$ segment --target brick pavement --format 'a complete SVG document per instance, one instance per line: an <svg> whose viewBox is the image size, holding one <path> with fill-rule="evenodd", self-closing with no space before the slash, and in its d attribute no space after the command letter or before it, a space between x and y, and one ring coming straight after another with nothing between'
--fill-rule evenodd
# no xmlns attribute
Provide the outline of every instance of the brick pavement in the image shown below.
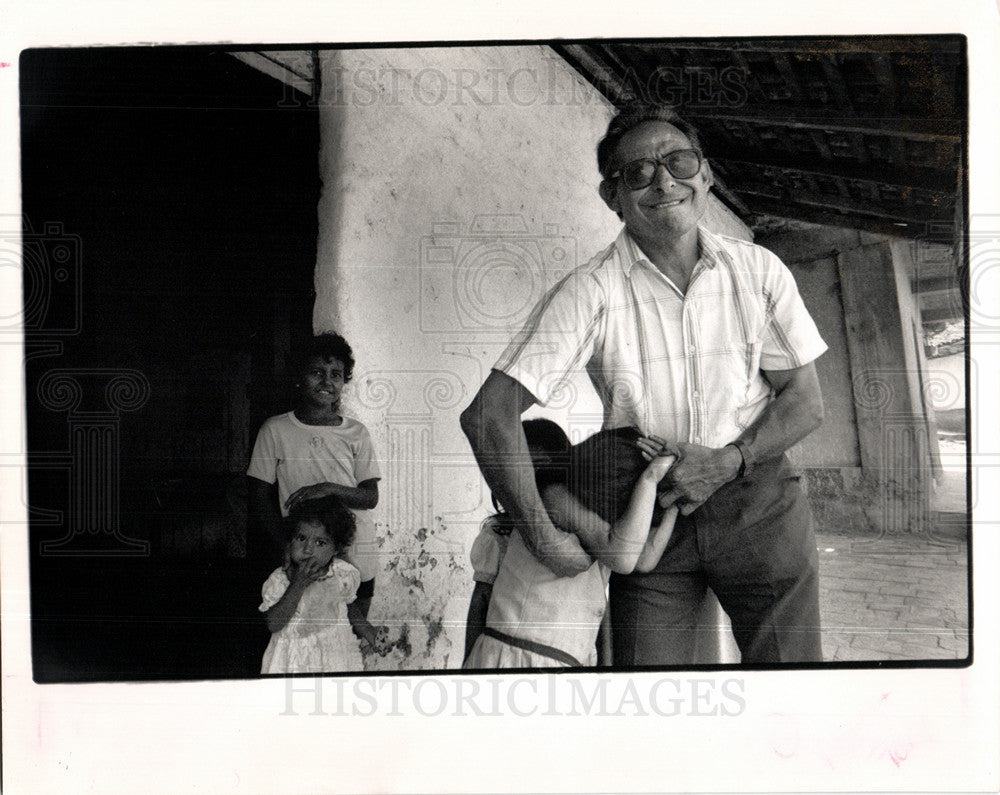
<svg viewBox="0 0 1000 795"><path fill-rule="evenodd" d="M968 655L968 581L967 548L964 539L889 538L870 540L819 532L817 536L820 559L820 602L823 633L824 659L828 661L931 660L963 659Z"/></svg>

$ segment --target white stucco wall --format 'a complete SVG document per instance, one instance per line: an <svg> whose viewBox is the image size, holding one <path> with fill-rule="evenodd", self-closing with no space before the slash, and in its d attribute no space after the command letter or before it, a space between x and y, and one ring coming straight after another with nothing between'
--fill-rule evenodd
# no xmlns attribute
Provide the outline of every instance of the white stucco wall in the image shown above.
<svg viewBox="0 0 1000 795"><path fill-rule="evenodd" d="M600 201L594 149L613 111L603 98L545 46L516 47L355 50L322 53L320 234L316 278L315 329L341 331L353 345L358 365L343 408L370 428L383 469L382 498L377 510L381 569L371 618L389 623L397 646L387 659L367 661L375 669L459 667L471 581L468 552L481 520L490 512L489 494L459 428L458 417L538 297L565 273L606 246L620 230L618 219ZM554 413L578 440L600 426L600 405L582 375L569 386ZM739 221L718 204L712 208L713 227L746 235Z"/></svg>

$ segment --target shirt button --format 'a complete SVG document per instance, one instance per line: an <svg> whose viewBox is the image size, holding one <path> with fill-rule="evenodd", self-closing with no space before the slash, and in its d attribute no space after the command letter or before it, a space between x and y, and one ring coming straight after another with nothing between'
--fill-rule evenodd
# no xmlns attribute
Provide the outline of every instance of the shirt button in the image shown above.
<svg viewBox="0 0 1000 795"><path fill-rule="evenodd" d="M696 350L694 345L689 345L688 350L689 353L693 355L695 354Z"/></svg>
<svg viewBox="0 0 1000 795"><path fill-rule="evenodd" d="M694 391L693 391L692 395L694 398L698 398L700 393L696 390Z"/></svg>
<svg viewBox="0 0 1000 795"><path fill-rule="evenodd" d="M702 437L698 436L697 436L695 437L694 438L694 442L700 444L702 440Z"/></svg>

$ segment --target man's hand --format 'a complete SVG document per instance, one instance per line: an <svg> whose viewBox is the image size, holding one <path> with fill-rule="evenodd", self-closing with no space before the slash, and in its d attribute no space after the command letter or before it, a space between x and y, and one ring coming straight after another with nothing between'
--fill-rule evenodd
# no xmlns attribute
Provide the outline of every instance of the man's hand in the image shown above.
<svg viewBox="0 0 1000 795"><path fill-rule="evenodd" d="M690 443L677 443L676 448L678 459L661 482L667 487L658 499L662 507L677 503L681 514L688 515L702 505L717 489L737 476L743 458L736 447L712 448Z"/></svg>

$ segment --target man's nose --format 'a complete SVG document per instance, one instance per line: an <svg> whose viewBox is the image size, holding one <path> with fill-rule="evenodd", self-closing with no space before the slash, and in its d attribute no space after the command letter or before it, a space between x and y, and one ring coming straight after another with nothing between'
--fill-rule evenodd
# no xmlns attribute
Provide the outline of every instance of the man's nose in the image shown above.
<svg viewBox="0 0 1000 795"><path fill-rule="evenodd" d="M675 179L664 163L658 161L654 177L654 183L659 187L663 188L676 183Z"/></svg>

